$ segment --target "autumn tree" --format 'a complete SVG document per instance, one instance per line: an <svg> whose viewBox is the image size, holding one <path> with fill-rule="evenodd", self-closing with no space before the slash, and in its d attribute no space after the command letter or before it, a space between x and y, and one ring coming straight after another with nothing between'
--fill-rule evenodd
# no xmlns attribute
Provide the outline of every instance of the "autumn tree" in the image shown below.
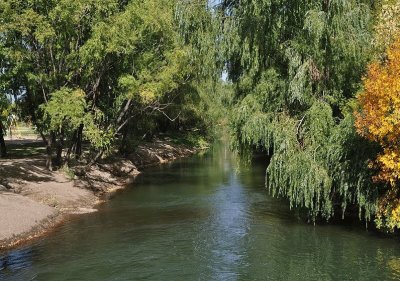
<svg viewBox="0 0 400 281"><path fill-rule="evenodd" d="M369 65L368 72L364 80L364 89L357 97L360 107L359 111L355 113L356 117L356 125L358 133L370 140L379 143L382 148L382 153L379 154L376 161L370 165L375 166L379 169L379 173L373 178L377 182L383 182L387 183L388 188L380 199L377 217L378 226L385 226L391 228L400 227L400 137L400 58L400 37L390 47L386 53L386 58L383 62L379 61L374 62Z"/></svg>
<svg viewBox="0 0 400 281"><path fill-rule="evenodd" d="M379 11L376 18L376 24L374 27L375 35L373 40L373 44L378 54L384 53L389 46L393 43L396 37L400 31L400 1L396 0L383 0L378 10Z"/></svg>

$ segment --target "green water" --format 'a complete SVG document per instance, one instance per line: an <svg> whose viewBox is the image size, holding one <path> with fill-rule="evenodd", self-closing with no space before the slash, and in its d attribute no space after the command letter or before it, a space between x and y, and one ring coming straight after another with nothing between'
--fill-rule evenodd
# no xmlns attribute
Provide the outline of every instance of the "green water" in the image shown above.
<svg viewBox="0 0 400 281"><path fill-rule="evenodd" d="M400 280L400 246L398 241L380 237L359 227L339 225L312 226L302 222L289 210L286 202L271 198L265 191L263 161L254 164L251 169L238 168L225 148L216 148L205 155L193 157L170 164L146 170L133 185L118 194L110 201L99 208L99 212L73 218L49 236L39 240L30 246L0 255L0 280L202 280Z"/></svg>

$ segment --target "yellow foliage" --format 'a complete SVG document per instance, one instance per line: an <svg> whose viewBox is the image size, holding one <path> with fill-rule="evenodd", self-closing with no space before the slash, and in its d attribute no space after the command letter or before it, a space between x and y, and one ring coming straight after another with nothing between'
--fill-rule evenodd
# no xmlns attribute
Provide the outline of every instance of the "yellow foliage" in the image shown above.
<svg viewBox="0 0 400 281"><path fill-rule="evenodd" d="M367 75L364 79L364 90L357 97L360 106L360 110L355 113L356 119L356 128L358 133L370 140L379 143L384 150L377 158L373 166L379 167L379 173L374 179L377 181L383 181L389 184L390 189L384 197L380 201L378 216L385 217L386 225L392 228L400 226L400 206L398 198L399 193L400 167L400 62L400 38L397 38L387 51L387 59L383 62L374 62L370 64Z"/></svg>
<svg viewBox="0 0 400 281"><path fill-rule="evenodd" d="M393 256L392 255L388 261L388 265L391 270L395 272L398 277L400 274L400 259L396 257Z"/></svg>
<svg viewBox="0 0 400 281"><path fill-rule="evenodd" d="M375 27L375 35L374 44L377 49L382 51L392 44L396 37L396 36L400 34L400 1L398 0L392 1L394 0L384 0L383 5L377 19L378 24Z"/></svg>
<svg viewBox="0 0 400 281"><path fill-rule="evenodd" d="M147 89L143 89L139 94L141 98L143 103L146 104L147 104L155 100L156 99L156 95L155 92Z"/></svg>

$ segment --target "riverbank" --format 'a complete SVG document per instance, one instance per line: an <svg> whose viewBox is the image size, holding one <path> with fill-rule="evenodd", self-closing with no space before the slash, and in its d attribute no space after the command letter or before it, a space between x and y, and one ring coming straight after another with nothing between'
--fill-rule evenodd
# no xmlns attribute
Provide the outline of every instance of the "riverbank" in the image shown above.
<svg viewBox="0 0 400 281"><path fill-rule="evenodd" d="M270 280L400 280L400 251L397 240L384 238L360 226L326 224L315 226L297 218L287 201L271 197L264 187L266 162L261 159L248 163L238 162L236 156L224 145L215 144L204 156L187 159L160 167L146 169L144 174L135 180L133 187L126 189L101 207L98 213L71 220L59 227L47 237L32 245L0 255L0 280L14 281L27 280L176 280L265 280L267 275Z"/></svg>
<svg viewBox="0 0 400 281"><path fill-rule="evenodd" d="M68 216L92 212L96 212L96 205L107 199L113 192L124 187L138 175L143 167L165 163L176 159L194 154L199 150L185 145L177 144L164 140L156 140L156 141L139 145L135 151L125 157L114 156L103 160L89 168L83 165L77 165L54 172L49 172L45 166L45 156L40 154L33 157L22 157L0 160L0 211L2 215L0 219L0 249L5 249L17 246L44 234L58 224L65 220Z"/></svg>

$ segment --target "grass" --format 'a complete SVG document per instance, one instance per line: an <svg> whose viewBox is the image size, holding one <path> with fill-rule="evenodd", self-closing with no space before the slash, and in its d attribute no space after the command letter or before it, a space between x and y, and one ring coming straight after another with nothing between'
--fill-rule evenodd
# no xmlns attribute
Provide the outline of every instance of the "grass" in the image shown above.
<svg viewBox="0 0 400 281"><path fill-rule="evenodd" d="M169 140L173 143L180 145L185 145L201 149L204 149L209 147L209 143L206 138L205 136L198 132L192 132L188 133L176 134L168 135L168 140Z"/></svg>
<svg viewBox="0 0 400 281"><path fill-rule="evenodd" d="M61 170L65 175L68 179L73 180L75 178L75 174L73 170L66 164L61 167Z"/></svg>
<svg viewBox="0 0 400 281"><path fill-rule="evenodd" d="M40 155L46 153L46 149L41 141L35 141L40 138L34 127L27 123L22 122L18 122L16 125L12 127L12 139L7 129L6 131L6 142L7 152L9 157L16 158L20 158Z"/></svg>
<svg viewBox="0 0 400 281"><path fill-rule="evenodd" d="M17 126L13 126L12 129L12 134L13 138L26 137L37 137L38 135L38 134L34 127L24 123L18 123ZM7 129L6 134L10 133L9 132Z"/></svg>
<svg viewBox="0 0 400 281"><path fill-rule="evenodd" d="M8 143L7 146L7 151L9 156L20 158L25 157L41 155L45 153L46 149L42 142L37 142L33 143L13 144Z"/></svg>

